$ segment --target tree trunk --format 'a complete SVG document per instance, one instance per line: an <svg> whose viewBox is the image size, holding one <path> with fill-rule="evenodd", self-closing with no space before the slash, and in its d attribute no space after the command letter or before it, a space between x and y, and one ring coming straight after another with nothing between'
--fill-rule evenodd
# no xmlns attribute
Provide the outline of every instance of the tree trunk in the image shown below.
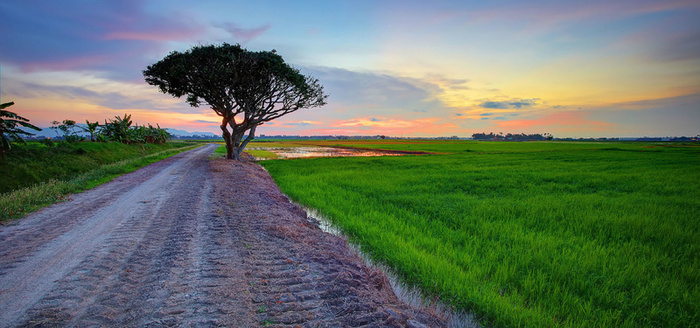
<svg viewBox="0 0 700 328"><path fill-rule="evenodd" d="M240 156L243 151L249 142L254 139L255 133L255 132L257 125L253 125L253 126L249 131L248 135L245 140L238 145L236 151L236 158L240 160ZM241 137L242 139L242 135L241 133Z"/></svg>
<svg viewBox="0 0 700 328"><path fill-rule="evenodd" d="M249 142L254 139L257 125L249 126L245 121L237 125L233 117L229 118L224 117L222 120L221 128L223 132L223 137L226 143L227 155L226 159L234 159L240 161L243 151ZM243 136L247 129L251 129L248 135L244 141ZM231 126L231 132L229 132L227 126Z"/></svg>
<svg viewBox="0 0 700 328"><path fill-rule="evenodd" d="M231 133L227 130L228 119L224 117L222 120L222 123L220 127L222 130L223 134L223 138L225 141L227 154L226 157L228 159L234 159L234 146L231 139Z"/></svg>
<svg viewBox="0 0 700 328"><path fill-rule="evenodd" d="M238 126L237 125L237 130L233 132L232 136L234 149L233 148L233 153L234 159L240 161L240 152L238 151L239 147L240 141L242 138L242 130L244 131L242 127Z"/></svg>

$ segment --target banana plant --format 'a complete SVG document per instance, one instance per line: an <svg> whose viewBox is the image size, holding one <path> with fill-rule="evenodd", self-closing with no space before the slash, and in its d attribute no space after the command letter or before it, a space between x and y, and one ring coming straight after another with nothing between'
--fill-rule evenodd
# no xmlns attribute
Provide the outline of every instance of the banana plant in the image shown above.
<svg viewBox="0 0 700 328"><path fill-rule="evenodd" d="M108 140L117 141L128 144L133 142L130 139L129 130L132 124L131 115L125 114L123 118L116 115L114 120L110 120L110 122L105 121L104 127L102 133Z"/></svg>
<svg viewBox="0 0 700 328"><path fill-rule="evenodd" d="M27 143L21 136L31 136L35 134L27 132L17 127L20 126L38 131L41 131L41 129L29 123L29 120L20 116L13 112L4 109L15 104L13 102L0 104L0 157L4 159L6 151L10 150L12 142Z"/></svg>
<svg viewBox="0 0 700 328"><path fill-rule="evenodd" d="M90 140L93 142L97 141L96 140L96 135L97 129L100 125L99 126L99 121L97 121L93 123L89 122L89 120L86 120L86 123L87 127L85 128L86 132L89 132L90 134Z"/></svg>

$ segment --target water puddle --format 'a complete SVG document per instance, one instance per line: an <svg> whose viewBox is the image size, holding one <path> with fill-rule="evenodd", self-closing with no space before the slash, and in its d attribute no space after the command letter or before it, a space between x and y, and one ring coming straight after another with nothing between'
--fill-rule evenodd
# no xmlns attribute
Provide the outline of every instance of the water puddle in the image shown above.
<svg viewBox="0 0 700 328"><path fill-rule="evenodd" d="M354 149L348 148L320 147L249 147L250 150L258 150L271 152L277 155L279 159L305 158L326 157L360 157L383 156L403 156L415 153L406 152L382 150ZM269 159L264 157L256 157L255 160L264 160Z"/></svg>

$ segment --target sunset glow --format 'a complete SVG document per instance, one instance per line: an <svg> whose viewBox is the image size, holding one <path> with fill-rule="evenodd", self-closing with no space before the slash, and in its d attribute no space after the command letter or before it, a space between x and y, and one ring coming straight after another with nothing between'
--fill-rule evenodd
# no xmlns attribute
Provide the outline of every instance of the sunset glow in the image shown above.
<svg viewBox="0 0 700 328"><path fill-rule="evenodd" d="M221 1L186 2L146 0L85 2L73 0L59 2L42 0L31 2L7 1L0 4L0 101L15 101L13 109L43 128L55 120L102 121L128 112L136 122L183 130L219 133L220 120L208 107L192 108L181 99L175 99L144 83L141 71L174 50L183 51L197 44L238 43L253 51L274 49L303 73L318 78L330 95L325 107L299 111L258 128L258 134L314 135L467 136L477 132L551 133L558 137L693 136L700 133L700 19L700 3L690 0L668 1L510 1L488 2L441 1L435 2L375 1L340 2L308 1L301 3L283 1L255 2Z"/></svg>

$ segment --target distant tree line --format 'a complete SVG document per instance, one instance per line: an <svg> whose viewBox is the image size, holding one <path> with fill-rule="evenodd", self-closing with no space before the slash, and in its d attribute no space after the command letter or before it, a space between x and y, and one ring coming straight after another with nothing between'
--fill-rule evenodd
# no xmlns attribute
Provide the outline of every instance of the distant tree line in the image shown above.
<svg viewBox="0 0 700 328"><path fill-rule="evenodd" d="M491 132L490 134L482 133L474 133L472 136L473 139L478 140L486 140L509 141L536 141L553 140L554 136L548 133L540 134L524 134L526 133L518 134L510 134L512 133L505 134L501 133L495 134Z"/></svg>
<svg viewBox="0 0 700 328"><path fill-rule="evenodd" d="M112 141L128 144L145 143L161 144L172 138L171 134L157 124L155 128L150 123L146 126L132 125L131 115L124 114L124 117L116 116L102 125L97 122L90 122L86 120L86 126L79 125L73 120L54 121L51 129L55 131L58 139L62 139L63 142L77 142L87 140L79 133L90 133L90 141L95 142L99 141L103 142ZM42 129L31 124L28 119L6 109L14 104L14 102L0 104L0 158L4 159L5 153L11 149L13 143L27 143L23 138L34 136L34 133L30 133L26 129L41 131ZM50 138L39 141L49 146L54 146L54 141Z"/></svg>

